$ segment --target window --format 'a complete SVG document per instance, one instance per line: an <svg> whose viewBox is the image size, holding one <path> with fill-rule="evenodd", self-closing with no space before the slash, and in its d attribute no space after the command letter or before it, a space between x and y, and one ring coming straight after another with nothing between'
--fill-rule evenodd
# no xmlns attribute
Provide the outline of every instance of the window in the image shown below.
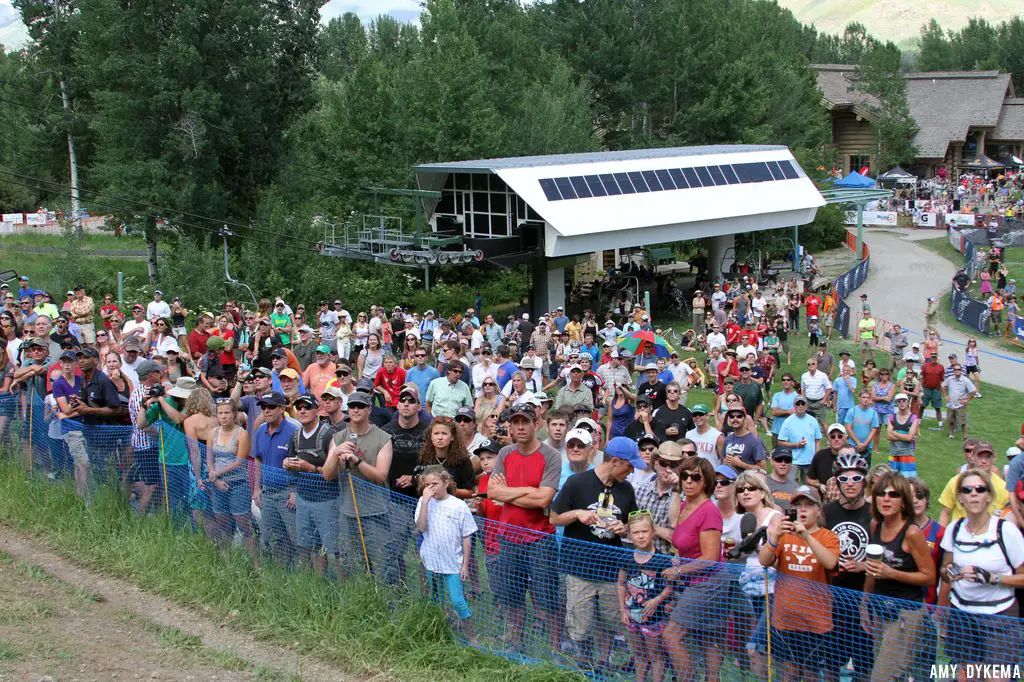
<svg viewBox="0 0 1024 682"><path fill-rule="evenodd" d="M866 166L870 169L871 167L871 159L870 155L851 155L849 158L849 162L847 172L859 171L862 168Z"/></svg>

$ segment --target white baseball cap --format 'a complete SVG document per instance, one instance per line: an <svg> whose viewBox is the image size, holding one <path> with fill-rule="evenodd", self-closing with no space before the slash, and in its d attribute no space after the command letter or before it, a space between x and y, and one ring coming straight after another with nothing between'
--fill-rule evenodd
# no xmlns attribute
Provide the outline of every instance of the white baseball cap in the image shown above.
<svg viewBox="0 0 1024 682"><path fill-rule="evenodd" d="M580 428L573 428L566 434L564 442L568 443L573 440L579 441L588 446L594 442L591 434L588 430Z"/></svg>

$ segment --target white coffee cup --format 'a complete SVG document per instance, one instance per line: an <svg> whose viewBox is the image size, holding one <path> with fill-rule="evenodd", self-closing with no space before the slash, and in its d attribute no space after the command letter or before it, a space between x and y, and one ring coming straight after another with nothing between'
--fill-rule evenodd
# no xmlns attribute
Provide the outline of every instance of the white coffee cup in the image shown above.
<svg viewBox="0 0 1024 682"><path fill-rule="evenodd" d="M866 560L881 560L884 554L884 546L877 544L870 544L866 546L866 554L865 556Z"/></svg>

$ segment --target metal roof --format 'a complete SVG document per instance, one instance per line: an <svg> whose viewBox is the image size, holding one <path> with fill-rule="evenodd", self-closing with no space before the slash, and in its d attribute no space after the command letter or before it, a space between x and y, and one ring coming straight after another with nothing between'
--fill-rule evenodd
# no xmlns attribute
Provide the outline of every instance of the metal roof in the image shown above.
<svg viewBox="0 0 1024 682"><path fill-rule="evenodd" d="M419 164L416 168L416 172L494 172L499 170L553 166L563 166L640 160L694 157L726 153L739 153L770 150L781 151L787 148L782 146L731 145L712 146L680 147L543 155Z"/></svg>
<svg viewBox="0 0 1024 682"><path fill-rule="evenodd" d="M419 188L440 189L451 172L494 172L545 221L545 256L554 257L592 252L596 250L628 247L800 225L810 222L825 202L812 181L803 172L786 146L741 145L562 155L420 165L416 169ZM592 178L602 178L609 176L703 172L707 177L686 187L653 189L661 183L652 179L652 189L617 193L582 191ZM553 182L570 192L569 197L552 188ZM747 172L753 167L762 168L756 178ZM573 185L582 190L579 194L568 188Z"/></svg>

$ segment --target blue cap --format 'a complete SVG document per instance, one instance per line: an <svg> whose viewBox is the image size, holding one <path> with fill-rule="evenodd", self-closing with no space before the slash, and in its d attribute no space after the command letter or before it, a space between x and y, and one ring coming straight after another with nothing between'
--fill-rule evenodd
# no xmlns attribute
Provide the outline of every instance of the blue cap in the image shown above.
<svg viewBox="0 0 1024 682"><path fill-rule="evenodd" d="M641 456L636 442L629 438L622 436L618 436L610 440L604 448L605 457L612 457L628 461L636 470L646 470L647 466Z"/></svg>
<svg viewBox="0 0 1024 682"><path fill-rule="evenodd" d="M737 472L731 467L727 465L721 464L714 467L715 473L733 482L738 476Z"/></svg>

